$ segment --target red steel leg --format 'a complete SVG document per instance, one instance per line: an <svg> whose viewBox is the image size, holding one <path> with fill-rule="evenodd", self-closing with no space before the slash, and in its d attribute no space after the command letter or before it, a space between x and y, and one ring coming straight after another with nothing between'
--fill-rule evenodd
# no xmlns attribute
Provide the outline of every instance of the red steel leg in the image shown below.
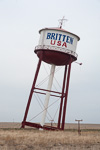
<svg viewBox="0 0 100 150"><path fill-rule="evenodd" d="M37 68L34 79L32 87L30 93L27 105L24 117L21 128L24 128L27 116L29 108L31 102L33 91L35 87L36 82L38 75L41 64L42 59L42 55L41 58L40 58L38 63Z"/></svg>
<svg viewBox="0 0 100 150"><path fill-rule="evenodd" d="M60 129L61 116L62 112L63 100L64 96L64 92L66 79L67 69L67 65L65 65L65 69L63 82L62 93L61 100L59 113L58 124L58 129Z"/></svg>
<svg viewBox="0 0 100 150"><path fill-rule="evenodd" d="M71 65L72 59L70 59L70 61L68 71L67 82L66 89L65 98L63 111L62 124L62 130L64 130L65 120L66 111L67 103L68 92L69 86L70 75L71 69Z"/></svg>

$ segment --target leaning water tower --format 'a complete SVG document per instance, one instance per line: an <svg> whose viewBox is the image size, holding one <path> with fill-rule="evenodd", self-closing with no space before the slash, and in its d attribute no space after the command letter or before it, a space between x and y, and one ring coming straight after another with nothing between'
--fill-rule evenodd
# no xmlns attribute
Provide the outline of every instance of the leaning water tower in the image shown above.
<svg viewBox="0 0 100 150"><path fill-rule="evenodd" d="M62 30L62 25L63 19L61 19L60 26L61 27L53 28L44 28L39 31L40 35L39 44L36 46L34 51L37 55L39 59L36 70L34 79L30 93L28 101L25 112L24 118L22 124L22 128L26 127L24 126L29 126L41 129L50 130L64 130L65 121L66 111L67 101L69 84L71 68L72 61L73 62L77 60L77 56L76 51L77 43L80 39L78 36L70 32L63 29ZM44 110L42 115L41 124L29 122L26 121L30 105L32 98L33 95L36 90L40 90L41 91L36 93L43 94L42 92L46 92L45 93ZM58 120L57 127L54 127L45 125L46 114L47 112L49 101L51 94L51 93L58 94L56 93L60 94L60 102ZM43 61L51 65L51 67L49 79L47 89L36 88L36 83L41 64L42 60ZM52 88L53 79L56 65L57 66L64 66L65 68L63 78L62 92L53 91L51 90Z"/></svg>

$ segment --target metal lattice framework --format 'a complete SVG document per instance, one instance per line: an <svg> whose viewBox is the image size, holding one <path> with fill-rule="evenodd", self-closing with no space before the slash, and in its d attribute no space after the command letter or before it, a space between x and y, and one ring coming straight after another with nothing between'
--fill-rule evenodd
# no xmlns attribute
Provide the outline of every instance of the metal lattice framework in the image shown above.
<svg viewBox="0 0 100 150"><path fill-rule="evenodd" d="M43 55L43 52L41 56L39 59L39 60L36 71L32 87L30 93L28 101L26 108L25 113L22 124L22 128L23 128L26 126L24 125L33 127L38 128L39 128L47 130L64 130L65 120L66 113L67 101L68 94L69 84L70 76L71 68L72 58L70 55L70 59L69 64L66 64L65 67L63 82L62 88L62 92L57 92L49 90L50 91L43 89L37 88L35 87L38 75L40 68ZM54 93L54 94L50 96L53 96L60 97L60 107L59 111L58 122L57 127L48 126L44 125L43 126L40 124L28 122L26 121L29 109L33 94L35 93L44 94L45 90L47 92ZM56 94L60 94L60 96L54 95ZM40 90L41 91L36 91L36 90ZM67 83L66 81L67 79Z"/></svg>

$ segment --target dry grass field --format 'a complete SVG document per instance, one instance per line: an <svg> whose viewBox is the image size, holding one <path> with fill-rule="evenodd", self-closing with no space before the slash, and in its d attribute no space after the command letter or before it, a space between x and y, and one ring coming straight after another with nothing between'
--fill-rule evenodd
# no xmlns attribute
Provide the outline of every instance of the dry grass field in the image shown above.
<svg viewBox="0 0 100 150"><path fill-rule="evenodd" d="M7 127L7 123L5 128L0 126L0 150L100 150L100 131L99 129L91 130L82 130L82 131L81 135L78 135L76 130L55 131L42 131L31 129L23 129L9 128L10 124L9 122L8 125L8 129ZM16 126L18 125L17 123ZM70 127L71 129L71 124Z"/></svg>

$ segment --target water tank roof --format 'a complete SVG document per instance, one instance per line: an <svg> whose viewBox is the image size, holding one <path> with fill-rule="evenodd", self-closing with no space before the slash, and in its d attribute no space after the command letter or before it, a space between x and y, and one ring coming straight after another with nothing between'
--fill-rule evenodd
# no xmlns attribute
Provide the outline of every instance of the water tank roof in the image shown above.
<svg viewBox="0 0 100 150"><path fill-rule="evenodd" d="M64 29L57 27L52 27L50 28L44 28L40 30L39 29L39 33L43 30L55 30L65 32L69 33L77 37L79 42L80 38L80 37L75 34L72 33Z"/></svg>

